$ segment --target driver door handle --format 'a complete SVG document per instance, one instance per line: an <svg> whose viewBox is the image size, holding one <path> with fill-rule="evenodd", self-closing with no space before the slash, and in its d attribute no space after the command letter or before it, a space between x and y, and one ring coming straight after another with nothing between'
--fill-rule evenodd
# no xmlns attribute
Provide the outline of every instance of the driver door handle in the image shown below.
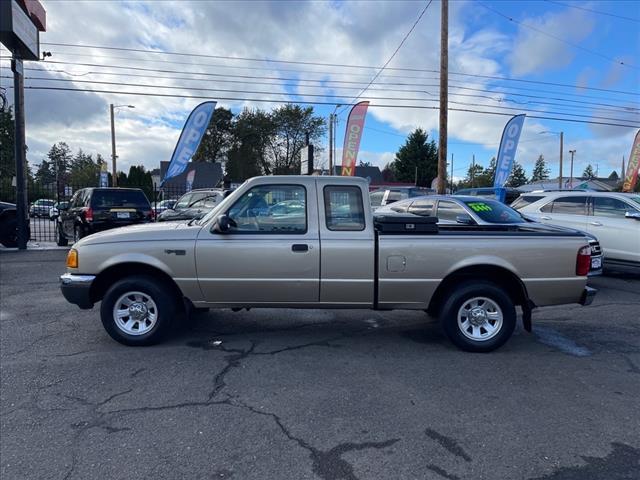
<svg viewBox="0 0 640 480"><path fill-rule="evenodd" d="M600 226L604 225L600 222L596 221L594 221L590 222L591 225L596 226Z"/></svg>
<svg viewBox="0 0 640 480"><path fill-rule="evenodd" d="M308 245L306 244L293 244L291 248L293 252L307 252L309 249Z"/></svg>
<svg viewBox="0 0 640 480"><path fill-rule="evenodd" d="M543 220L551 220L552 218L548 216L541 216L540 218Z"/></svg>

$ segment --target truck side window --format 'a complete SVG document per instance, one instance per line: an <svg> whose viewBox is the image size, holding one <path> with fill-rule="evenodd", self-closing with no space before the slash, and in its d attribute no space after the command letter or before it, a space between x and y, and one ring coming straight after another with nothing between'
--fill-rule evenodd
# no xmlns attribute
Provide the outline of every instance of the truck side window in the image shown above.
<svg viewBox="0 0 640 480"><path fill-rule="evenodd" d="M264 185L253 187L237 200L227 213L228 217L236 223L231 229L231 233L305 234L307 229L306 192L304 187L297 185Z"/></svg>
<svg viewBox="0 0 640 480"><path fill-rule="evenodd" d="M353 186L326 186L324 189L324 202L327 228L332 231L361 231L365 229L365 220L362 196L360 188Z"/></svg>

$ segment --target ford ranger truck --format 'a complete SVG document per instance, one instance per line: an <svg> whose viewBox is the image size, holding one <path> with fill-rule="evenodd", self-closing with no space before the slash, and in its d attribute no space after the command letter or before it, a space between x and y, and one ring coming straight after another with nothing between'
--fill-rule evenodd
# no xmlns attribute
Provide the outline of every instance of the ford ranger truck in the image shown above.
<svg viewBox="0 0 640 480"><path fill-rule="evenodd" d="M185 223L160 223L130 226L93 234L78 241L68 253L66 273L61 276L61 291L67 300L85 310L100 302L100 315L104 328L113 339L127 345L149 345L161 342L186 310L216 308L335 308L389 310L396 309L424 310L439 319L448 338L463 351L489 352L503 345L511 336L517 320L516 306L521 306L524 328L531 330L531 309L544 305L590 304L596 291L586 286L590 260L589 242L582 234L535 223L513 229L485 231L438 228L436 220L412 215L396 218L385 217L374 221L369 202L368 183L362 178L325 176L269 176L249 179L202 219Z"/></svg>

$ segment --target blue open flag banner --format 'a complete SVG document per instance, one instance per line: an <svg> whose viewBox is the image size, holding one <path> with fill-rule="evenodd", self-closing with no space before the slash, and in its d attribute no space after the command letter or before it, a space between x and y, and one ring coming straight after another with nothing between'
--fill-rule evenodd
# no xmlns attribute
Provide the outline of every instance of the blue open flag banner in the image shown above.
<svg viewBox="0 0 640 480"><path fill-rule="evenodd" d="M162 183L163 184L169 179L179 175L185 171L188 163L196 152L208 126L217 102L213 101L208 101L200 104L191 112L184 126L175 148L168 168Z"/></svg>
<svg viewBox="0 0 640 480"><path fill-rule="evenodd" d="M494 182L494 187L503 187L506 183L511 173L514 164L516 151L526 115L522 114L513 117L506 125L503 132L498 153L496 167Z"/></svg>

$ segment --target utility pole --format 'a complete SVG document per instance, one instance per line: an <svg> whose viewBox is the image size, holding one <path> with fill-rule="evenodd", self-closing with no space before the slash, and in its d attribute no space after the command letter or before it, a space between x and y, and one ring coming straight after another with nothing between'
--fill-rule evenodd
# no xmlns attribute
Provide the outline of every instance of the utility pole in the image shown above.
<svg viewBox="0 0 640 480"><path fill-rule="evenodd" d="M563 178L563 133L561 130L560 135L560 145L559 166L559 189L561 190L563 187L562 176Z"/></svg>
<svg viewBox="0 0 640 480"><path fill-rule="evenodd" d="M334 140L333 139L334 135L333 128L333 123L334 125L333 118L334 114L332 112L329 116L329 174L333 176L333 144Z"/></svg>
<svg viewBox="0 0 640 480"><path fill-rule="evenodd" d="M472 156L472 160L471 179L471 185L472 189L474 187L475 171L475 154L473 154Z"/></svg>
<svg viewBox="0 0 640 480"><path fill-rule="evenodd" d="M573 187L573 181L572 183L573 177L573 173L574 157L576 150L574 149L572 150L570 150L569 153L571 154L570 169L570 176L569 183L571 190Z"/></svg>
<svg viewBox="0 0 640 480"><path fill-rule="evenodd" d="M454 169L453 165L454 161L454 155L452 152L451 157L451 165L450 184L450 193L453 193L453 187L454 179L453 181Z"/></svg>
<svg viewBox="0 0 640 480"><path fill-rule="evenodd" d="M112 154L112 186L117 188L117 181L116 160L117 157L116 152L115 134L114 117L114 104L110 104L110 112L111 132Z"/></svg>
<svg viewBox="0 0 640 480"><path fill-rule="evenodd" d="M441 0L441 45L440 68L440 94L439 117L439 135L438 158L438 169L437 194L445 194L447 146L448 95L448 0Z"/></svg>
<svg viewBox="0 0 640 480"><path fill-rule="evenodd" d="M14 112L15 130L14 139L15 143L14 147L16 166L16 203L17 225L18 229L17 236L18 249L26 251L28 238L27 201L26 179L25 172L26 155L25 148L25 128L24 105L24 87L23 62L14 51L11 63L11 68L14 74Z"/></svg>

